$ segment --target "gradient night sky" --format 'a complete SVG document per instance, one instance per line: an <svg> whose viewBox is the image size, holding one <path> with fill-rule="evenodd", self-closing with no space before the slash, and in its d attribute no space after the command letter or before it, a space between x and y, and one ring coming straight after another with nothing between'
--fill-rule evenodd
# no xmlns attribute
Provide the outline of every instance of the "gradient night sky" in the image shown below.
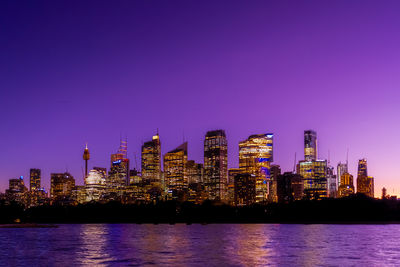
<svg viewBox="0 0 400 267"><path fill-rule="evenodd" d="M82 173L84 144L88 142L91 155L89 166L103 166L109 168L110 154L118 149L120 136L128 136L128 153L134 168L134 154L140 167L140 145L159 130L163 154L181 144L184 135L189 144L189 158L203 163L203 139L207 130L225 128L228 138L230 167L238 166L238 142L253 134L271 132L275 133L274 158L284 171L292 170L295 151L298 159L303 159L303 131L310 128L318 132L319 158L327 158L330 150L331 165L345 160L348 147L351 173L356 176L357 159L367 157L369 174L375 177L375 195L379 196L384 185L390 194L400 194L399 166L400 162L400 18L400 1L357 1L25 1L1 1L0 8L0 109L1 114L0 153L0 191L8 188L8 179L28 174L31 167L42 168L44 187L49 188L50 172L62 172L68 169L79 184L83 184Z"/></svg>

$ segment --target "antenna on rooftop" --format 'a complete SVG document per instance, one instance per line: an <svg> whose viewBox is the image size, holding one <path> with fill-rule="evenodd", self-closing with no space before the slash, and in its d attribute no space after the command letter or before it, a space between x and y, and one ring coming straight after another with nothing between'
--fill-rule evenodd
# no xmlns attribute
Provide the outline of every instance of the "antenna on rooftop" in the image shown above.
<svg viewBox="0 0 400 267"><path fill-rule="evenodd" d="M294 173L296 169L296 162L297 154L295 151L294 159L293 172Z"/></svg>
<svg viewBox="0 0 400 267"><path fill-rule="evenodd" d="M328 165L330 165L330 150L328 148Z"/></svg>

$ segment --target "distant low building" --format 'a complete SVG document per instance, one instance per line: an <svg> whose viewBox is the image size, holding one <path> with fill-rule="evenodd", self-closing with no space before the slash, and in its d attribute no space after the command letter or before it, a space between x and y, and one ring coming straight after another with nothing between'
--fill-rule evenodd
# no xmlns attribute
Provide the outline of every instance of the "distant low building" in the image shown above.
<svg viewBox="0 0 400 267"><path fill-rule="evenodd" d="M237 174L235 177L234 187L235 193L235 205L239 206L243 206L250 205L256 202L256 182L257 178L255 175L246 173L241 173L243 174Z"/></svg>
<svg viewBox="0 0 400 267"><path fill-rule="evenodd" d="M301 200L303 197L304 186L303 182L303 178L301 175L289 172L285 172L284 174L280 175L278 175L277 180L277 194L278 202L282 203L283 202L285 203L290 202L296 200Z"/></svg>
<svg viewBox="0 0 400 267"><path fill-rule="evenodd" d="M72 192L75 186L75 180L72 175L67 172L63 173L51 173L51 182L50 195L52 203L56 203L67 204L72 201Z"/></svg>

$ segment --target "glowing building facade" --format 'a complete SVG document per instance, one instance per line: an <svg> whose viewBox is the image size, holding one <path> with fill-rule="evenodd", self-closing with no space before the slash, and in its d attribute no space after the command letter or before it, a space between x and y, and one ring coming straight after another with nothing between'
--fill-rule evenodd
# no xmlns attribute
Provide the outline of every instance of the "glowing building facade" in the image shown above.
<svg viewBox="0 0 400 267"><path fill-rule="evenodd" d="M84 192L83 201L83 202L98 201L100 200L105 193L106 185L106 174L103 168L98 168L90 171L85 179L85 185L82 191Z"/></svg>
<svg viewBox="0 0 400 267"><path fill-rule="evenodd" d="M367 160L365 159L360 159L358 163L357 187L357 193L361 193L372 198L374 197L374 178L369 176L368 177L367 166Z"/></svg>
<svg viewBox="0 0 400 267"><path fill-rule="evenodd" d="M307 198L314 199L326 198L328 195L327 170L327 160L315 160L313 161L300 161L299 166L298 173L303 177L304 187L304 192Z"/></svg>
<svg viewBox="0 0 400 267"><path fill-rule="evenodd" d="M203 183L204 170L203 165L204 164L198 163L197 163L193 160L188 160L186 164L186 167L188 179L188 183L190 184L199 183Z"/></svg>
<svg viewBox="0 0 400 267"><path fill-rule="evenodd" d="M270 172L271 180L270 178L269 189L268 200L271 202L276 202L278 201L277 188L277 179L280 174L281 176L281 169L279 165L271 165Z"/></svg>
<svg viewBox="0 0 400 267"><path fill-rule="evenodd" d="M347 173L342 173L341 175L341 179L338 190L338 196L341 197L345 197L351 195L355 193L353 181L353 177L351 174Z"/></svg>
<svg viewBox="0 0 400 267"><path fill-rule="evenodd" d="M110 170L108 174L107 181L107 187L109 192L115 192L119 193L121 187L123 187L129 184L129 160L127 157L127 141L121 140L120 148L117 153L111 155L111 165Z"/></svg>
<svg viewBox="0 0 400 267"><path fill-rule="evenodd" d="M142 145L141 152L141 167L142 179L147 180L158 182L161 182L161 145L159 135L153 136L151 141L146 142Z"/></svg>
<svg viewBox="0 0 400 267"><path fill-rule="evenodd" d="M315 131L311 130L307 130L305 131L304 132L304 151L305 161L312 161L317 159L317 135Z"/></svg>
<svg viewBox="0 0 400 267"><path fill-rule="evenodd" d="M60 201L69 200L71 197L73 188L75 187L75 180L72 175L71 175L67 172L65 173L51 173L51 182L50 195L52 199L52 201Z"/></svg>
<svg viewBox="0 0 400 267"><path fill-rule="evenodd" d="M268 196L270 177L271 179L270 167L273 160L273 134L260 134L256 135L251 135L248 139L243 141L239 143L239 167L242 173L246 173L254 175L256 178L256 202L266 201Z"/></svg>
<svg viewBox="0 0 400 267"><path fill-rule="evenodd" d="M343 163L339 162L337 166L337 178L339 186L340 186L341 182L341 176L344 174L349 172L348 169L348 163Z"/></svg>
<svg viewBox="0 0 400 267"><path fill-rule="evenodd" d="M41 170L39 169L32 169L34 168L30 169L30 191L38 191L41 187Z"/></svg>
<svg viewBox="0 0 400 267"><path fill-rule="evenodd" d="M214 200L222 200L226 199L227 194L228 172L227 147L227 141L225 131L221 130L216 130L207 132L205 137L204 144L204 168L205 188L209 195L209 199Z"/></svg>
<svg viewBox="0 0 400 267"><path fill-rule="evenodd" d="M327 175L326 173L327 182L328 196L331 198L336 198L337 196L337 178L335 174L334 173L334 167L330 166L327 166Z"/></svg>
<svg viewBox="0 0 400 267"><path fill-rule="evenodd" d="M187 165L187 141L175 149L169 152L164 155L164 173L165 181L168 192L173 198L180 194L188 189L188 179L186 167Z"/></svg>

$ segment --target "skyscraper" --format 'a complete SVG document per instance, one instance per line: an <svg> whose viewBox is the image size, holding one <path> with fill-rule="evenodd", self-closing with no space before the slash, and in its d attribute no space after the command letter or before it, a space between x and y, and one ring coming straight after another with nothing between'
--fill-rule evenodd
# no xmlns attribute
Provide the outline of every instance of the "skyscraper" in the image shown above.
<svg viewBox="0 0 400 267"><path fill-rule="evenodd" d="M203 183L203 179L204 171L203 164L199 163L197 163L193 160L188 160L186 166L187 174L188 178L188 182L189 184L198 183Z"/></svg>
<svg viewBox="0 0 400 267"><path fill-rule="evenodd" d="M242 173L247 173L255 175L256 179L256 202L266 201L268 196L269 183L271 178L270 167L273 160L273 134L269 133L265 134L252 135L247 139L239 143L239 167Z"/></svg>
<svg viewBox="0 0 400 267"><path fill-rule="evenodd" d="M271 165L270 174L271 172L271 177L269 185L269 191L268 198L270 202L276 202L278 201L277 188L277 179L280 174L281 176L281 169L279 165Z"/></svg>
<svg viewBox="0 0 400 267"><path fill-rule="evenodd" d="M307 198L316 199L324 198L328 196L327 168L327 160L314 160L312 161L300 161L298 173L303 177L304 187L304 192Z"/></svg>
<svg viewBox="0 0 400 267"><path fill-rule="evenodd" d="M298 165L298 173L303 176L304 188L304 192L307 198L316 199L324 198L328 196L328 180L327 182L328 167L327 160L318 160L317 147L317 133L312 130L305 130L304 133L304 161L300 161Z"/></svg>
<svg viewBox="0 0 400 267"><path fill-rule="evenodd" d="M41 185L41 170L39 169L32 169L34 168L30 169L30 191L38 191L40 189Z"/></svg>
<svg viewBox="0 0 400 267"><path fill-rule="evenodd" d="M307 130L305 131L304 132L304 155L305 161L312 161L317 159L317 135L315 131L311 130Z"/></svg>
<svg viewBox="0 0 400 267"><path fill-rule="evenodd" d="M341 183L341 176L346 173L348 173L348 163L343 163L339 162L337 166L337 176L339 187Z"/></svg>
<svg viewBox="0 0 400 267"><path fill-rule="evenodd" d="M85 162L85 176L84 178L85 180L88 175L88 161L90 158L90 154L88 149L87 144L86 144L83 155L83 159Z"/></svg>
<svg viewBox="0 0 400 267"><path fill-rule="evenodd" d="M368 176L367 167L367 161L364 157L364 159L360 159L358 163L358 173L357 175L358 177L363 176Z"/></svg>
<svg viewBox="0 0 400 267"><path fill-rule="evenodd" d="M225 131L221 130L216 130L207 132L205 137L204 144L204 165L205 185L206 189L209 194L209 198L213 200L223 200L226 198L227 190L228 171L227 154L227 141Z"/></svg>
<svg viewBox="0 0 400 267"><path fill-rule="evenodd" d="M335 174L334 173L334 167L330 166L327 166L327 176L326 174L327 182L328 196L332 198L336 198L337 196L337 178Z"/></svg>
<svg viewBox="0 0 400 267"><path fill-rule="evenodd" d="M107 189L115 192L120 190L117 189L129 184L129 160L127 157L127 141L120 140L120 147L117 153L111 155L111 165L107 181Z"/></svg>
<svg viewBox="0 0 400 267"><path fill-rule="evenodd" d="M341 175L341 179L339 187L338 192L339 197L345 197L354 194L355 190L354 191L353 177L351 174L347 173L342 173Z"/></svg>
<svg viewBox="0 0 400 267"><path fill-rule="evenodd" d="M374 196L374 178L369 176L368 177L367 166L367 160L365 159L360 159L358 163L357 187L357 193L361 193L373 198Z"/></svg>
<svg viewBox="0 0 400 267"><path fill-rule="evenodd" d="M161 182L161 145L159 135L153 136L151 141L146 142L142 145L141 154L141 158L142 177L144 180L148 180L157 182Z"/></svg>
<svg viewBox="0 0 400 267"><path fill-rule="evenodd" d="M188 179L186 167L187 165L187 141L175 149L169 152L164 155L164 173L166 186L168 190L169 195L176 199L180 194L185 192L188 188Z"/></svg>

